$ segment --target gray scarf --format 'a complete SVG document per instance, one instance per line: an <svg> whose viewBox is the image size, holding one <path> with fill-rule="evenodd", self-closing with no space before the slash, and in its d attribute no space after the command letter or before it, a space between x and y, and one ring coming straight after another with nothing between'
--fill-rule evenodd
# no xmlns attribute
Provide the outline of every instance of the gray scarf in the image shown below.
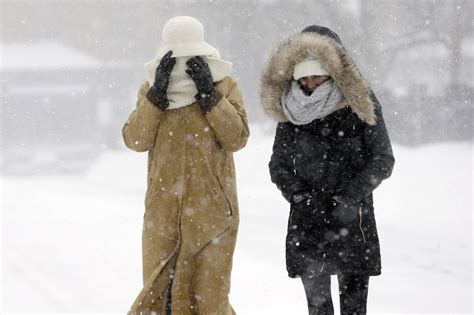
<svg viewBox="0 0 474 315"><path fill-rule="evenodd" d="M296 125L302 125L307 124L316 119L322 118L338 109L337 105L343 96L340 90L332 79L325 82L315 89L311 95L306 95L299 85L297 81L293 80L290 87L286 89L281 98L282 109L289 121Z"/></svg>

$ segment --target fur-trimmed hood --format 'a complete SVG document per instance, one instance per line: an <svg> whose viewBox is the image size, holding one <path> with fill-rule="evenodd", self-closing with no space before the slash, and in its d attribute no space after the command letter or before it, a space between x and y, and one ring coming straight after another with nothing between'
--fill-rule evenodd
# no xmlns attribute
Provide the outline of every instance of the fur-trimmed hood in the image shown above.
<svg viewBox="0 0 474 315"><path fill-rule="evenodd" d="M360 119L371 125L376 125L375 107L370 97L371 90L367 83L358 70L343 45L331 37L314 32L303 32L292 36L281 43L271 52L269 59L262 73L260 94L262 106L267 114L280 122L288 121L283 112L281 104L281 96L293 78L293 71L296 64L313 57L320 61L342 92L345 99L338 104L339 109L348 105Z"/></svg>

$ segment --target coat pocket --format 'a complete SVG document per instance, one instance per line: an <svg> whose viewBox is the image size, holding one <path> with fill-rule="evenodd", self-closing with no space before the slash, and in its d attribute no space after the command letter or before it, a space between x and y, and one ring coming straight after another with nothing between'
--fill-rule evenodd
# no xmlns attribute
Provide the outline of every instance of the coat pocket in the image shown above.
<svg viewBox="0 0 474 315"><path fill-rule="evenodd" d="M145 195L145 210L149 208L152 196L152 190L153 182L154 182L150 175L148 175L149 177L147 181L147 187Z"/></svg>
<svg viewBox="0 0 474 315"><path fill-rule="evenodd" d="M227 196L224 191L221 183L218 177L216 176L215 175L216 185L216 191L218 192L220 200L222 201L226 210L226 215L229 216L233 216L233 210L230 202Z"/></svg>

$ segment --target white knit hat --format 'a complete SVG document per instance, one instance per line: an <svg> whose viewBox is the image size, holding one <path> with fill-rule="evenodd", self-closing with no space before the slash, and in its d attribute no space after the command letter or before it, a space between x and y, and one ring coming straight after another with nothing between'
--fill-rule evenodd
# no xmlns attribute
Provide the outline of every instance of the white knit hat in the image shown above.
<svg viewBox="0 0 474 315"><path fill-rule="evenodd" d="M295 80L299 80L301 78L315 75L318 76L328 75L330 74L326 71L318 60L312 59L314 60L307 60L297 64L294 69L293 74L293 76Z"/></svg>
<svg viewBox="0 0 474 315"><path fill-rule="evenodd" d="M217 58L221 58L218 50L204 41L204 29L202 24L195 18L188 16L177 16L167 21L164 26L162 32L162 39L155 58L159 60L170 50L174 51L172 57L204 56L211 56Z"/></svg>

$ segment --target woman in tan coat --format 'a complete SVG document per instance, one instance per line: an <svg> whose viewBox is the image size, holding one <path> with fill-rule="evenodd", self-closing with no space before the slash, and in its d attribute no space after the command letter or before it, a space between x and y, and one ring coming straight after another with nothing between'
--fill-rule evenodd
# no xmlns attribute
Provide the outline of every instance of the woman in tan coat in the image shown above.
<svg viewBox="0 0 474 315"><path fill-rule="evenodd" d="M126 146L137 152L148 152L148 170L142 240L143 266L143 287L130 310L130 314L214 314L218 315L235 314L229 302L232 261L239 221L235 171L232 153L244 147L250 134L243 101L236 82L229 76L231 64L222 60L217 50L204 41L203 28L200 22L190 17L175 17L166 23L163 30L162 41L155 59L145 65L149 76L138 92L137 108L133 111L123 128L123 136Z"/></svg>

